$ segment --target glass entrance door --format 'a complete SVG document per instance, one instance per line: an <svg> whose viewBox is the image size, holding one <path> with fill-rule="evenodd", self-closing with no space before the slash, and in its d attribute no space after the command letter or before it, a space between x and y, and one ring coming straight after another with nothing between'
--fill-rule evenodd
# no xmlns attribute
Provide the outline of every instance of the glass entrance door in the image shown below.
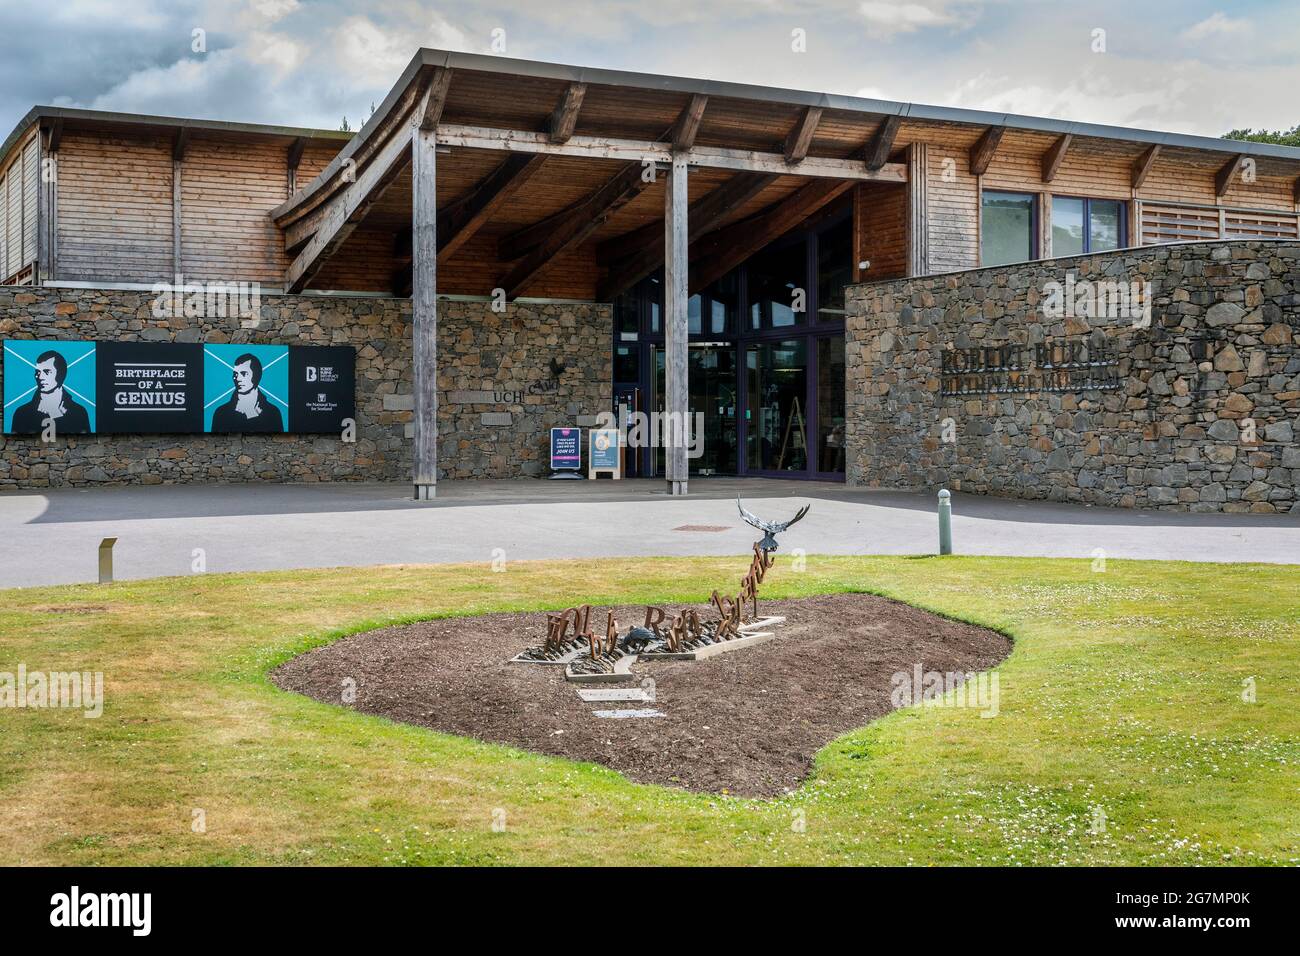
<svg viewBox="0 0 1300 956"><path fill-rule="evenodd" d="M750 344L746 349L746 470L751 473L773 473L805 472L808 468L808 430L809 426L807 340L802 338Z"/></svg>
<svg viewBox="0 0 1300 956"><path fill-rule="evenodd" d="M738 461L737 418L738 411L736 351L733 343L689 343L688 351L689 410L703 415L702 454L688 461L690 475L736 474ZM654 390L649 410L662 411L665 382L664 349L658 344L651 346ZM664 474L663 447L656 447L653 457L656 476Z"/></svg>
<svg viewBox="0 0 1300 956"><path fill-rule="evenodd" d="M843 332L816 338L816 384L815 401L816 423L813 470L818 477L843 479L845 471L845 385L846 381L845 342Z"/></svg>

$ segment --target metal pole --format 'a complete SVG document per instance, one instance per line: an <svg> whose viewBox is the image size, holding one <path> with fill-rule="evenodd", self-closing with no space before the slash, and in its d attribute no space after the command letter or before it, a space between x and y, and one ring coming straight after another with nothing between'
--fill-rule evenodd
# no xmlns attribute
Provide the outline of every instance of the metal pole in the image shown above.
<svg viewBox="0 0 1300 956"><path fill-rule="evenodd" d="M113 583L113 548L117 540L116 537L102 539L98 551L98 580L100 584Z"/></svg>
<svg viewBox="0 0 1300 956"><path fill-rule="evenodd" d="M951 493L946 489L942 489L938 492L939 546L941 555L948 555L952 553L951 517Z"/></svg>

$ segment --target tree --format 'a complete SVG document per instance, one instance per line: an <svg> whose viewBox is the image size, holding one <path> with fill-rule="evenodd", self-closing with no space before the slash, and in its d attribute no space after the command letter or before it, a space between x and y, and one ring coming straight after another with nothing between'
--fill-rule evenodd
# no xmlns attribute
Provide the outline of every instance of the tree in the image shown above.
<svg viewBox="0 0 1300 956"><path fill-rule="evenodd" d="M348 120L345 114L342 120L340 127L339 126L340 131L347 132L352 131Z"/></svg>
<svg viewBox="0 0 1300 956"><path fill-rule="evenodd" d="M1287 131L1277 130L1279 131L1244 129L1234 129L1223 135L1223 139L1241 140L1279 145L1300 147L1300 124Z"/></svg>

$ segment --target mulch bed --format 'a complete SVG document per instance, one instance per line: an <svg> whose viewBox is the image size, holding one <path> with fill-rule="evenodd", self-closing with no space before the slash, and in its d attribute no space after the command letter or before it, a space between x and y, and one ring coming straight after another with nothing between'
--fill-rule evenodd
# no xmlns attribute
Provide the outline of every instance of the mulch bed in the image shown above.
<svg viewBox="0 0 1300 956"><path fill-rule="evenodd" d="M654 703L586 703L558 667L506 663L523 648L539 642L546 626L544 613L500 614L424 622L354 635L286 662L271 675L278 687L339 705L344 679L356 680L355 709L431 729L611 767L635 781L747 796L774 796L795 788L809 772L815 753L831 740L891 711L891 676L920 662L925 670L976 672L993 667L1010 653L1010 640L996 632L943 618L910 606L871 595L840 594L760 603L760 613L787 616L774 641L699 661L637 662L633 672L656 682ZM594 709L655 708L663 717L610 719L595 717ZM641 623L643 607L616 609L621 628ZM606 608L592 608L593 627L603 632Z"/></svg>

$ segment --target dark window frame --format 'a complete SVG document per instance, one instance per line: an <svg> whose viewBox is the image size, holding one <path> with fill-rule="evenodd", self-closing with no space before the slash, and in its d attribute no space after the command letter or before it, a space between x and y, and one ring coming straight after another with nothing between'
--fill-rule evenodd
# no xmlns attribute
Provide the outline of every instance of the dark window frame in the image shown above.
<svg viewBox="0 0 1300 956"><path fill-rule="evenodd" d="M1042 258L1041 226L1043 193L1016 190L980 189L979 234L977 238L980 268L990 266L984 259L983 249L985 226L985 215L984 204L987 197L1023 197L1029 199L1030 218L1029 227L1029 257L1023 262L1032 262ZM1011 265L1017 263L997 263L992 266Z"/></svg>
<svg viewBox="0 0 1300 956"><path fill-rule="evenodd" d="M1119 208L1119 221L1118 244L1116 250L1099 250L1103 252L1111 252L1129 248L1129 214L1128 201L1109 197L1096 197L1051 193L1051 199L1054 204L1056 199L1081 200L1083 204L1084 247L1082 252L1073 255L1083 255L1092 254L1091 217L1091 205L1094 201L1098 202L1117 203ZM1058 256L1053 243L1053 257Z"/></svg>

